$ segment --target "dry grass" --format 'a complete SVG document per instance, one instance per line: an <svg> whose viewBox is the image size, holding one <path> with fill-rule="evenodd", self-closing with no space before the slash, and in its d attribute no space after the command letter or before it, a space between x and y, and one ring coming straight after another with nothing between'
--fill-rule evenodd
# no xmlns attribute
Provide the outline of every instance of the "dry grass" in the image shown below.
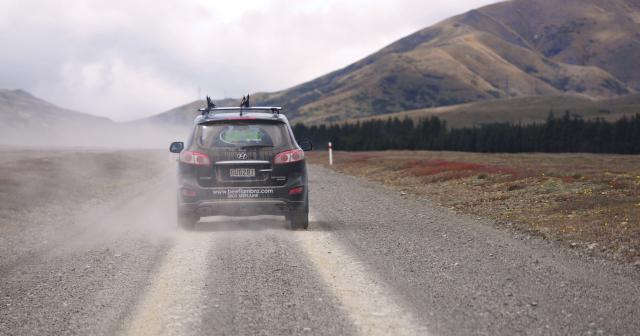
<svg viewBox="0 0 640 336"><path fill-rule="evenodd" d="M502 225L543 237L560 241L572 248L582 248L589 252L624 262L640 262L640 156L625 156L578 154L481 154L469 153L392 151L394 152L335 153L335 170L381 182L411 194L428 197L447 207L493 219ZM326 152L316 152L310 155L311 162L326 164Z"/></svg>
<svg viewBox="0 0 640 336"><path fill-rule="evenodd" d="M362 118L357 118L343 121L342 123L350 123L363 122L371 120L387 120L388 118L411 119L417 122L424 118L435 117L446 120L448 125L455 128L470 127L475 125L499 122L520 123L526 124L543 122L547 119L549 112L553 111L556 117L562 117L566 111L570 111L572 115L578 115L586 119L601 118L610 121L616 121L625 116L630 117L640 112L640 94L634 94L624 97L594 101L583 97L573 96L523 97L476 102L451 106L422 109Z"/></svg>

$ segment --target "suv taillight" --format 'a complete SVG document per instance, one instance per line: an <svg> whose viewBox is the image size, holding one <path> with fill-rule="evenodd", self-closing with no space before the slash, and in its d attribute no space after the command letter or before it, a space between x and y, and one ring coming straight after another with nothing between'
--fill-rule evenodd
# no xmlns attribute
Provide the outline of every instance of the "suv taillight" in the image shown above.
<svg viewBox="0 0 640 336"><path fill-rule="evenodd" d="M193 151L184 151L182 152L181 152L179 157L181 162L188 164L201 166L205 166L210 165L211 162L208 156L208 155L199 152Z"/></svg>
<svg viewBox="0 0 640 336"><path fill-rule="evenodd" d="M298 162L304 160L305 156L304 155L304 151L303 151L299 149L293 149L295 150L291 150L283 152L282 152L276 155L274 160L274 164L284 164Z"/></svg>

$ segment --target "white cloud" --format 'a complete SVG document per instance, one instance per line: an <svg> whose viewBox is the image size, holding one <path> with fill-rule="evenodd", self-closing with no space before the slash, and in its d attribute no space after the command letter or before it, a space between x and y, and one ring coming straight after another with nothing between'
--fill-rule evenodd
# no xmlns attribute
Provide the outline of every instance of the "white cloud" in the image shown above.
<svg viewBox="0 0 640 336"><path fill-rule="evenodd" d="M286 88L347 65L410 33L453 15L495 1L489 0L428 1L420 0L324 0L171 1L167 0L150 1L6 0L0 3L0 44L6 47L0 55L0 87L26 89L59 105L120 120L128 120L157 113L196 98L198 86L213 96L239 96L247 92L277 90Z"/></svg>
<svg viewBox="0 0 640 336"><path fill-rule="evenodd" d="M108 116L116 120L131 120L145 114L161 111L166 108L167 102L185 102L186 97L196 96L189 85L181 85L177 80L165 78L153 66L143 65L132 67L122 58L118 56L111 56L89 63L71 61L63 64L57 85L52 88L37 87L37 91L47 92L57 101L62 101L72 106L84 106L83 111L90 113ZM82 92L82 95L69 94L74 92Z"/></svg>

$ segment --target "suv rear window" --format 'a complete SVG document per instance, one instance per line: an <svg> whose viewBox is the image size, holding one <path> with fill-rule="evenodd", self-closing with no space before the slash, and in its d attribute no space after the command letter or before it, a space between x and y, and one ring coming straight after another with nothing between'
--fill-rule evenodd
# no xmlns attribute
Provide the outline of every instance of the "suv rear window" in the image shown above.
<svg viewBox="0 0 640 336"><path fill-rule="evenodd" d="M196 134L196 138L200 146L209 147L247 147L251 146L266 147L273 147L292 146L292 142L286 124L282 123L256 123L236 122L230 123L226 122L199 126Z"/></svg>

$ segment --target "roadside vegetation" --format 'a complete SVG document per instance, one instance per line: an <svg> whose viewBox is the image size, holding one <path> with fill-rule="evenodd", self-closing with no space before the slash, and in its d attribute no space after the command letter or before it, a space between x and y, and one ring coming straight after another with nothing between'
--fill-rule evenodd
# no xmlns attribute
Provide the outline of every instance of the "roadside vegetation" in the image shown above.
<svg viewBox="0 0 640 336"><path fill-rule="evenodd" d="M444 150L493 153L552 152L558 153L573 152L632 154L640 154L640 113L630 118L624 117L612 123L603 119L587 120L567 112L560 118L556 118L551 112L544 123L530 124L492 123L472 127L448 129L446 122L435 116L415 122L408 118L403 119L371 120L360 123L313 126L309 127L299 124L293 128L298 139L310 138L314 143L323 144L332 141L335 149L354 151L379 150Z"/></svg>
<svg viewBox="0 0 640 336"><path fill-rule="evenodd" d="M526 236L535 236L558 241L570 248L581 249L590 253L623 262L629 262L640 266L640 156L577 154L485 154L450 152L410 151L387 151L383 152L334 152L334 164L331 168L343 173L359 176L395 187L404 195L424 196L454 210L493 219L501 226L524 232ZM312 152L309 156L312 163L327 164L326 152Z"/></svg>

